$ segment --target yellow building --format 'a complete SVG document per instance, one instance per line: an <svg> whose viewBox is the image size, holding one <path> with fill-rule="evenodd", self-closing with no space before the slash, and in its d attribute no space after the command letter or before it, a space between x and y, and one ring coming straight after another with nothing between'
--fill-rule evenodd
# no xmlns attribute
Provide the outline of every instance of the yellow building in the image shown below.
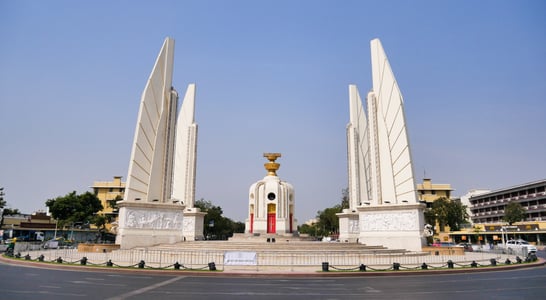
<svg viewBox="0 0 546 300"><path fill-rule="evenodd" d="M417 189L419 201L425 202L428 208L430 208L433 202L439 198L444 197L451 200L451 194L453 190L450 184L432 184L431 179L425 178L422 184L417 184Z"/></svg>
<svg viewBox="0 0 546 300"><path fill-rule="evenodd" d="M118 214L118 210L116 204L117 201L122 200L125 190L125 182L121 182L122 176L114 176L112 181L95 181L92 187L95 194L100 201L103 207L103 210L97 213L107 216L111 223L116 220ZM111 224L106 225L107 230L110 230Z"/></svg>

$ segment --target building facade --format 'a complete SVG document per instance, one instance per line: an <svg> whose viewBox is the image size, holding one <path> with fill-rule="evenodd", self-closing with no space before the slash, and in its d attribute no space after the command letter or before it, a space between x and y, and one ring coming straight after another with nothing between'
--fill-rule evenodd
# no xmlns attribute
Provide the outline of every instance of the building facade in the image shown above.
<svg viewBox="0 0 546 300"><path fill-rule="evenodd" d="M452 189L450 184L433 184L430 178L425 178L421 184L417 184L417 192L419 201L426 204L428 209L431 207L433 202L439 198L444 198L451 199L453 189Z"/></svg>
<svg viewBox="0 0 546 300"><path fill-rule="evenodd" d="M117 219L118 213L118 209L116 203L118 201L123 200L123 196L125 192L125 182L122 182L122 176L114 176L112 181L95 181L91 187L93 189L94 193L101 202L103 210L97 213L104 215L108 218L109 222L106 226L106 229L109 230L113 227L111 223Z"/></svg>
<svg viewBox="0 0 546 300"><path fill-rule="evenodd" d="M537 245L543 245L546 240L546 179L492 191L481 190L468 198L471 214L471 219L474 225L466 230L450 233L449 235L454 242L467 242L485 244L494 247L494 245L501 243L504 235L506 239L523 239ZM517 222L510 226L503 220L505 206L511 202L519 202L526 211L526 219L520 222Z"/></svg>
<svg viewBox="0 0 546 300"><path fill-rule="evenodd" d="M515 202L520 203L527 212L525 221L546 221L546 179L489 192L474 196L469 199L471 206L471 218L473 223L503 223L504 209L507 204L511 202Z"/></svg>

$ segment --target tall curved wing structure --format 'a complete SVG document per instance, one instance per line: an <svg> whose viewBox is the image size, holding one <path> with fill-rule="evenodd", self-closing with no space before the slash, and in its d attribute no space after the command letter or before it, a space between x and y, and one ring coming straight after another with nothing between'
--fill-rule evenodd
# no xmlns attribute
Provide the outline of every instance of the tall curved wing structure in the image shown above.
<svg viewBox="0 0 546 300"><path fill-rule="evenodd" d="M182 105L177 117L176 132L175 154L173 172L172 199L183 201L186 207L194 207L196 166L197 125L194 121L194 117L195 95L196 91L195 84L190 84L187 89Z"/></svg>
<svg viewBox="0 0 546 300"><path fill-rule="evenodd" d="M124 199L118 203L119 211L119 223L116 241L124 249L139 246L147 246L165 243L170 244L186 240L203 239L204 213L193 207L195 190L197 126L194 121L195 93L195 84L190 84L186 92L183 104L178 108L178 93L172 86L172 80L174 56L174 39L166 38L142 94L129 166Z"/></svg>
<svg viewBox="0 0 546 300"><path fill-rule="evenodd" d="M356 85L349 85L350 107L350 121L347 127L347 143L348 160L350 209L354 209L362 203L371 201L371 189L370 156L369 133L368 122L358 90Z"/></svg>
<svg viewBox="0 0 546 300"><path fill-rule="evenodd" d="M174 128L177 105L177 94L172 88L172 78L174 54L174 40L167 38L161 49L142 95L135 132L129 167L124 200L130 201L140 200L148 202L164 202L170 197L171 187L170 183L172 174L171 161L174 149L173 142L175 133Z"/></svg>
<svg viewBox="0 0 546 300"><path fill-rule="evenodd" d="M368 98L368 106L369 114L375 116L377 120L372 120L372 127L376 127L377 140L374 144L378 152L374 155L378 156L377 165L373 167L381 183L375 193L379 204L385 201L393 201L397 203L417 203L416 189L413 172L410 149L403 104L403 98L383 48L379 39L373 39L371 43L371 51L373 91Z"/></svg>

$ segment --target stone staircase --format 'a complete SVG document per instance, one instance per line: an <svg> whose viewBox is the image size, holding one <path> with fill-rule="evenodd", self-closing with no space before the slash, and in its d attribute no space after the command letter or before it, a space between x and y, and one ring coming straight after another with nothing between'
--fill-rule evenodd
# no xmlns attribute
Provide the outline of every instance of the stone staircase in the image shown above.
<svg viewBox="0 0 546 300"><path fill-rule="evenodd" d="M174 244L165 244L147 248L156 250L189 251L242 251L265 252L290 252L337 253L335 252L366 254L385 254L389 255L398 254L408 254L408 251L404 249L389 249L379 245L375 246L352 243L330 242L311 241L299 240L294 238L288 239L284 237L269 237L269 242L267 242L267 238L261 237L259 241L257 239L247 240L213 241L200 241L182 242Z"/></svg>

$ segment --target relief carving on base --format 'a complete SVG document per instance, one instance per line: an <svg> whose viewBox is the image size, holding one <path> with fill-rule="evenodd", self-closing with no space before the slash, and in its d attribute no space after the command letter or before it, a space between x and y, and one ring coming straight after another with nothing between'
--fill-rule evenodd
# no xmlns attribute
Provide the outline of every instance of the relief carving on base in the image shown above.
<svg viewBox="0 0 546 300"><path fill-rule="evenodd" d="M349 232L352 233L358 233L359 231L359 220L357 219L353 219L349 220Z"/></svg>
<svg viewBox="0 0 546 300"><path fill-rule="evenodd" d="M412 212L384 213L379 213L367 214L363 216L362 225L363 231L404 231L420 229L421 228L416 228L418 218L417 211L410 211Z"/></svg>
<svg viewBox="0 0 546 300"><path fill-rule="evenodd" d="M162 212L156 211L134 210L127 210L125 218L126 221L123 227L127 228L150 229L182 229L182 223L183 217L182 213L178 212Z"/></svg>
<svg viewBox="0 0 546 300"><path fill-rule="evenodd" d="M195 218L187 217L185 217L183 223L184 223L183 226L185 232L194 232L195 230Z"/></svg>

